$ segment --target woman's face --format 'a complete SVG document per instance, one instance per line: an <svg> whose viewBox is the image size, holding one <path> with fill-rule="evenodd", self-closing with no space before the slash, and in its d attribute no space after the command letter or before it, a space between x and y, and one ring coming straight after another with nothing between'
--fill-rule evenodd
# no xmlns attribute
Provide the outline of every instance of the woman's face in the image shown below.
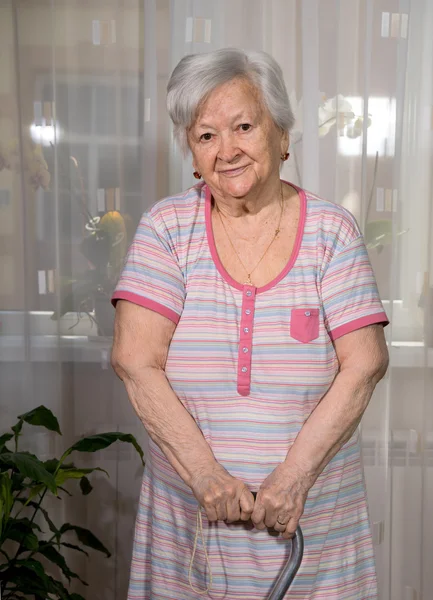
<svg viewBox="0 0 433 600"><path fill-rule="evenodd" d="M188 142L193 155L193 166L202 176L213 192L223 197L232 197L241 198L247 196L250 192L264 187L274 175L279 178L280 155L287 151L288 136L277 127L261 101L260 93L251 83L241 78L236 78L216 88L199 108L197 117L188 133Z"/></svg>

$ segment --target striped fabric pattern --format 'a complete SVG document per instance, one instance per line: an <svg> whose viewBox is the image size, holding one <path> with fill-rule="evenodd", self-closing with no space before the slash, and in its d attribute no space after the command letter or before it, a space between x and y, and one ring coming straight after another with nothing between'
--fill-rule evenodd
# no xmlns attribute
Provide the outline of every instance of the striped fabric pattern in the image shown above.
<svg viewBox="0 0 433 600"><path fill-rule="evenodd" d="M196 421L219 462L234 476L244 481L255 492L267 476L283 460L305 420L332 384L339 366L332 341L367 324L387 322L362 237L354 219L345 209L300 190L301 216L296 247L287 268L272 284L256 289L249 394L238 394L238 351L244 286L230 279L214 251L211 222L211 201L209 189L202 183L181 194L158 202L142 219L112 300L125 299L159 312L177 324L167 360L166 374L174 391ZM304 561L286 598L313 600L364 600L377 598L376 577L357 432L327 466L310 492L301 522L306 542ZM200 597L189 588L188 573L195 532L197 503L190 489L183 483L155 444L151 441L138 510L128 600L180 600ZM267 597L290 551L290 542L245 524L208 523L203 512L204 535L214 583L204 598L261 600ZM209 575L201 542L194 561L193 580L195 588L206 589ZM300 340L296 334L306 313L317 319L312 339Z"/></svg>

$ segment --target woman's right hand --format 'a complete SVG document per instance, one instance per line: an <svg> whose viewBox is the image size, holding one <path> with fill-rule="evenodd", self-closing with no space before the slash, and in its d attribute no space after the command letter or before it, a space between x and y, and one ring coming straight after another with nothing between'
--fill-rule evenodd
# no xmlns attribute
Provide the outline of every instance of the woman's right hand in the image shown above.
<svg viewBox="0 0 433 600"><path fill-rule="evenodd" d="M219 520L228 522L243 521L248 521L254 509L254 498L252 494L244 483L232 476L219 464L216 463L209 470L199 472L195 474L190 484L195 497L203 508L205 509L208 520L212 522Z"/></svg>

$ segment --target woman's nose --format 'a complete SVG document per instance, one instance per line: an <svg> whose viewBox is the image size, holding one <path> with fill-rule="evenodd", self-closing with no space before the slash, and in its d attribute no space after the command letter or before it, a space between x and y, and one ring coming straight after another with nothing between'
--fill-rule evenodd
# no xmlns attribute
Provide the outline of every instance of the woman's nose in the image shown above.
<svg viewBox="0 0 433 600"><path fill-rule="evenodd" d="M221 135L220 141L220 145L218 153L218 158L226 162L232 162L240 153L236 140L235 136L231 134Z"/></svg>

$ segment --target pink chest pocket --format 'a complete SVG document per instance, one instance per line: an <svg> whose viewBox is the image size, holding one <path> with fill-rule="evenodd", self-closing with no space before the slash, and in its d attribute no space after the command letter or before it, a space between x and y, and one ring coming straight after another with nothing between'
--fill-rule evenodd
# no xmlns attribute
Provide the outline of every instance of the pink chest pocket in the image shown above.
<svg viewBox="0 0 433 600"><path fill-rule="evenodd" d="M316 339L319 335L319 308L298 308L291 310L290 335L295 339L303 343L307 343Z"/></svg>

